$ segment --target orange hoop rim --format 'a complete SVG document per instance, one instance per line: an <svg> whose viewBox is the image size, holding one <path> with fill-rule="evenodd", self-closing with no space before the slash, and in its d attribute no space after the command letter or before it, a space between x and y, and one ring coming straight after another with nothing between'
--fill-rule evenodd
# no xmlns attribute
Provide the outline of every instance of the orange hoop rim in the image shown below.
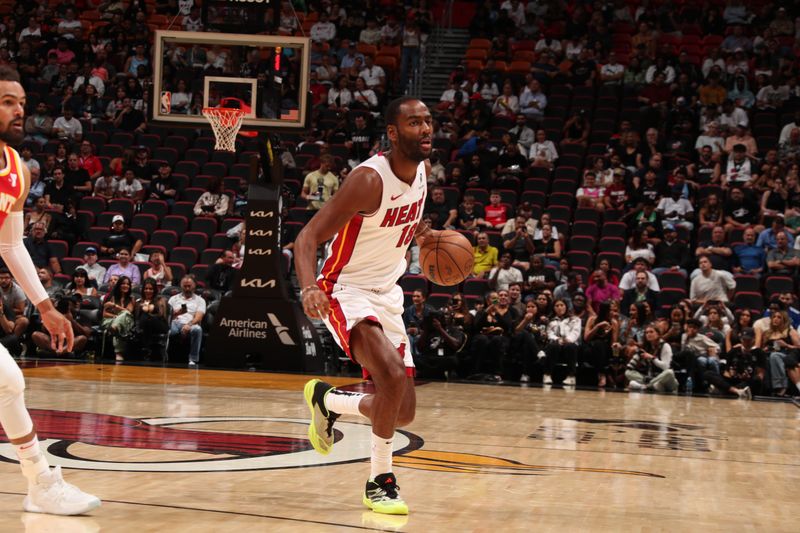
<svg viewBox="0 0 800 533"><path fill-rule="evenodd" d="M204 107L202 111L203 115L207 118L213 117L219 120L222 125L228 127L233 126L235 122L243 118L246 113L244 110L234 108L214 107Z"/></svg>

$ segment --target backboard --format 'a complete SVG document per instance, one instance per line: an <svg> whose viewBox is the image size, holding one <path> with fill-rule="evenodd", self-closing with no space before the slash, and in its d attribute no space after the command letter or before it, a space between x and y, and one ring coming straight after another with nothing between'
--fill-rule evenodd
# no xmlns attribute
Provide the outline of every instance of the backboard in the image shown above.
<svg viewBox="0 0 800 533"><path fill-rule="evenodd" d="M304 129L306 123L310 45L309 38L295 37L157 30L155 36L151 120L164 125L208 127L208 122L202 114L202 107L235 107L247 111L241 128L276 131Z"/></svg>

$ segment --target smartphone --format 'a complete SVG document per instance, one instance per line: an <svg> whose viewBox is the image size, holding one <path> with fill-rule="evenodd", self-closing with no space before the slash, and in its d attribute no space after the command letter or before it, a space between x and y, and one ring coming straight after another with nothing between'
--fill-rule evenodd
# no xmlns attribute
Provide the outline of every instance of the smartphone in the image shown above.
<svg viewBox="0 0 800 533"><path fill-rule="evenodd" d="M187 306L186 304L182 304L181 308L182 312L187 312Z"/></svg>

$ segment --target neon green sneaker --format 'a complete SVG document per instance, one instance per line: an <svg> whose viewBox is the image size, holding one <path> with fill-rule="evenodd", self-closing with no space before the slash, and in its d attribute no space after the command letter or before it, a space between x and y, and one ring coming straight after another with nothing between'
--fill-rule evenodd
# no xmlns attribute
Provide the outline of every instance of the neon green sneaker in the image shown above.
<svg viewBox="0 0 800 533"><path fill-rule="evenodd" d="M373 480L367 481L366 486L365 493L362 500L365 506L378 513L396 515L407 515L409 511L406 502L399 496L399 487L396 483L396 479L393 473L380 474Z"/></svg>
<svg viewBox="0 0 800 533"><path fill-rule="evenodd" d="M324 403L324 398L327 392L335 388L333 386L318 379L314 379L307 382L304 387L304 397L311 414L311 420L308 430L308 437L314 449L319 453L325 455L329 454L334 442L334 437L333 424L340 415L327 410Z"/></svg>

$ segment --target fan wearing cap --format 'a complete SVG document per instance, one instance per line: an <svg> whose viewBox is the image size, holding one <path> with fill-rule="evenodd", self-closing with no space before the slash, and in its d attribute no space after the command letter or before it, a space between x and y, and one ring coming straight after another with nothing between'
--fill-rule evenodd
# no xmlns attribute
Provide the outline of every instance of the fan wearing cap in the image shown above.
<svg viewBox="0 0 800 533"><path fill-rule="evenodd" d="M142 241L138 239L126 228L123 215L115 215L112 219L112 224L110 233L104 237L100 247L100 252L106 257L116 258L117 252L123 248L128 249L133 257L137 254L143 245Z"/></svg>
<svg viewBox="0 0 800 533"><path fill-rule="evenodd" d="M106 268L98 263L98 251L96 247L90 246L85 249L83 258L84 264L77 267L86 271L88 275L89 281L93 286L98 286L102 283L106 273Z"/></svg>
<svg viewBox="0 0 800 533"><path fill-rule="evenodd" d="M678 239L678 232L675 225L669 223L664 225L663 229L664 239L656 245L655 250L656 259L654 265L653 273L658 275L666 271L680 272L686 278L691 259L687 243Z"/></svg>
<svg viewBox="0 0 800 533"><path fill-rule="evenodd" d="M728 157L728 162L725 168L725 173L722 178L722 183L723 187L729 184L746 185L758 175L755 172L751 161L747 154L747 147L741 143L733 146L732 151Z"/></svg>

